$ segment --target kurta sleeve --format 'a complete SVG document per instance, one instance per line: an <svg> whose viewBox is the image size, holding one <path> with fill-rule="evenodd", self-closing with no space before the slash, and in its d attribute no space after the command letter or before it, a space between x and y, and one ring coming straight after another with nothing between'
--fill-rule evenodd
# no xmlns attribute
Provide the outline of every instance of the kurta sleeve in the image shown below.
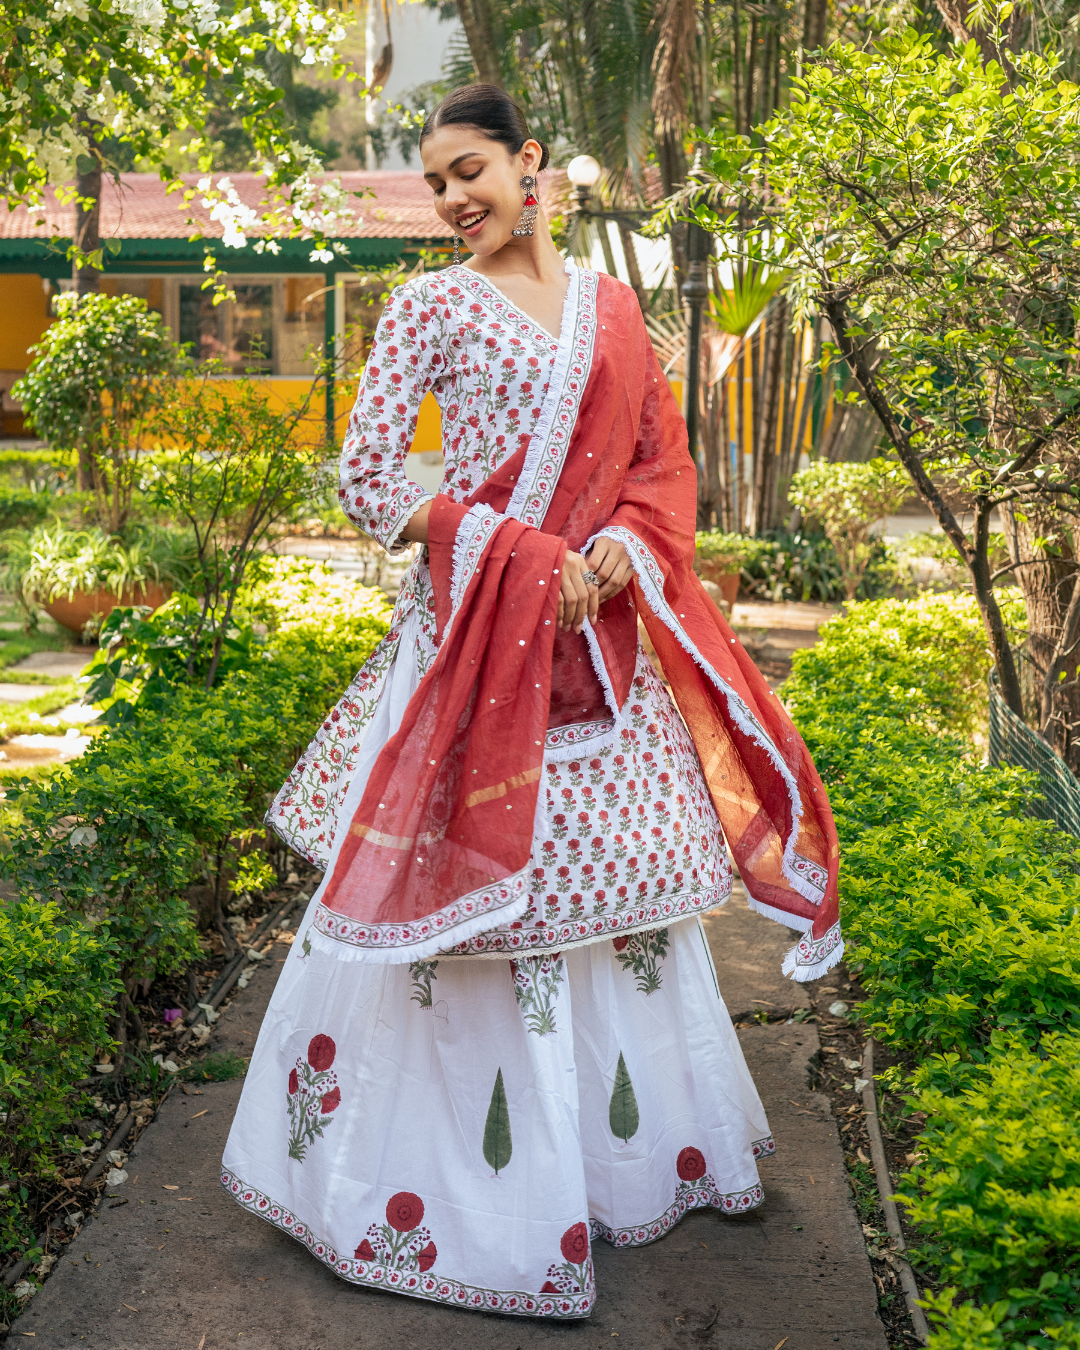
<svg viewBox="0 0 1080 1350"><path fill-rule="evenodd" d="M406 284L393 290L379 323L344 442L339 473L339 501L348 518L392 553L401 553L406 545L399 542L400 531L423 502L431 499L431 494L408 479L404 468L414 434L421 401L450 371L444 352L445 314L436 303L428 303L421 289Z"/></svg>

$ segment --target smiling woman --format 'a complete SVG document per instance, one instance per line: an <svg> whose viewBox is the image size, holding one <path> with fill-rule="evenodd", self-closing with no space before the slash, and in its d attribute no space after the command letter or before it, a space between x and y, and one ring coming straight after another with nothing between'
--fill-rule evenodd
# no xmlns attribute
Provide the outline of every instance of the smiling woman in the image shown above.
<svg viewBox="0 0 1080 1350"><path fill-rule="evenodd" d="M634 1247L657 1240L694 1207L741 1213L762 1202L756 1164L774 1145L717 986L698 916L726 902L732 886L725 835L756 906L804 934L785 967L799 979L815 978L838 959L835 834L820 780L788 718L693 574L696 483L684 426L647 336L634 292L611 277L566 264L553 245L534 186L546 154L505 92L476 84L452 94L425 125L420 151L438 212L473 248L472 262L416 277L392 293L379 325L341 455L342 509L391 553L410 540L426 545L404 576L390 630L274 800L267 820L292 848L324 871L268 1011L224 1157L223 1182L239 1202L301 1239L344 1280L463 1307L546 1318L587 1317L596 1299L590 1240ZM422 399L431 392L441 408L447 468L434 498L405 476L406 457ZM333 1039L339 1097L301 1087L312 1034ZM639 614L672 682L669 694L638 642ZM290 1147L290 1122L311 1136L301 1159Z"/></svg>

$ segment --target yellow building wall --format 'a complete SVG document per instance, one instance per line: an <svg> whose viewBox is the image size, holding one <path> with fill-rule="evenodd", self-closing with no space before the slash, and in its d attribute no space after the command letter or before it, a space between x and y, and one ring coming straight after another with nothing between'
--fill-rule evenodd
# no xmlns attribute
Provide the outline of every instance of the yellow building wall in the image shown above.
<svg viewBox="0 0 1080 1350"><path fill-rule="evenodd" d="M40 276L24 274L0 275L0 313L5 317L0 329L0 370L24 372L29 362L28 348L37 342L52 321L49 311L49 304Z"/></svg>

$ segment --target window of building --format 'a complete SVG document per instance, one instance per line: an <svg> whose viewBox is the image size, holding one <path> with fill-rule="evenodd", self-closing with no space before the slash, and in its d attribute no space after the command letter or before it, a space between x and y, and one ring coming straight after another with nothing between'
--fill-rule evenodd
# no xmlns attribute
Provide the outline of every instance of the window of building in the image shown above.
<svg viewBox="0 0 1080 1350"><path fill-rule="evenodd" d="M146 300L149 307L159 312L179 343L187 344L196 360L219 359L232 374L250 371L285 377L309 377L314 373L316 357L324 342L327 290L323 276L229 276L227 280L236 297L214 306L212 291L202 289L201 277L137 277L110 275L101 279L100 288L104 294L134 294Z"/></svg>

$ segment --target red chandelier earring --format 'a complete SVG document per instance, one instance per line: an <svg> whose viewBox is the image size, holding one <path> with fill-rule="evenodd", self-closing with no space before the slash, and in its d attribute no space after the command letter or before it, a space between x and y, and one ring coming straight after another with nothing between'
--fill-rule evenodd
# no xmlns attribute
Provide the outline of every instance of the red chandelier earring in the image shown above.
<svg viewBox="0 0 1080 1350"><path fill-rule="evenodd" d="M512 231L512 235L520 237L529 237L533 235L535 221L537 216L539 203L536 194L536 180L532 175L526 174L520 179L520 186L524 193L523 210L518 224Z"/></svg>

